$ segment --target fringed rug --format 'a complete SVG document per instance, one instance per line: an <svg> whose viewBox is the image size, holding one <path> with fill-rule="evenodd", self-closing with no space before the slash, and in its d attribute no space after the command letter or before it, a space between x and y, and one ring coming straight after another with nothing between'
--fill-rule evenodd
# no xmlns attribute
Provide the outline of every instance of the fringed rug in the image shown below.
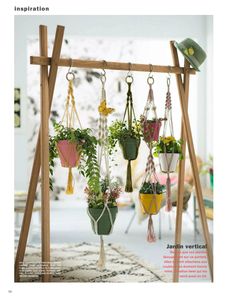
<svg viewBox="0 0 236 296"><path fill-rule="evenodd" d="M106 266L104 270L99 270L96 265L99 255L99 245L84 243L79 244L69 245L51 245L51 262L57 265L57 272L53 272L51 278L51 282L106 282L115 283L138 282L169 282L170 280L163 272L151 266L130 252L119 246L111 244L105 245L106 259ZM30 267L40 265L41 259L41 252L39 246L27 246L24 263L24 267ZM41 281L41 275L38 275L36 271L34 276L25 274L21 278L21 282L37 282Z"/></svg>

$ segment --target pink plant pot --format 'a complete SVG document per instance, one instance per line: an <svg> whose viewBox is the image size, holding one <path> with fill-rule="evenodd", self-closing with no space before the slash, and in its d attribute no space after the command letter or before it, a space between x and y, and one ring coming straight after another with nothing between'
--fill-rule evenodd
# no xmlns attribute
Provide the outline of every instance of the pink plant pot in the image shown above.
<svg viewBox="0 0 236 296"><path fill-rule="evenodd" d="M144 139L146 142L157 141L158 141L160 129L161 127L161 121L157 120L158 121L152 121L148 120L143 123L143 131Z"/></svg>
<svg viewBox="0 0 236 296"><path fill-rule="evenodd" d="M57 142L57 148L62 167L76 167L79 165L80 159L80 154L77 150L77 143L72 143L67 140L62 140Z"/></svg>

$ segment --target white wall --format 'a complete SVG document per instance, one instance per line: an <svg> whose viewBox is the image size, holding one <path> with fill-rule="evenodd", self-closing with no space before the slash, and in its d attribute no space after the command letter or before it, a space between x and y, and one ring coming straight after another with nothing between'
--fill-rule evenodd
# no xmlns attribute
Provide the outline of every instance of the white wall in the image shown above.
<svg viewBox="0 0 236 296"><path fill-rule="evenodd" d="M56 25L65 25L65 36L75 35L82 36L111 37L152 38L174 40L180 41L187 37L195 38L203 48L205 48L208 54L207 62L201 68L201 73L190 79L196 79L198 91L197 96L197 102L191 102L191 82L190 85L190 104L194 104L197 115L192 117L195 118L198 127L194 133L194 140L196 144L196 151L204 160L212 150L212 98L212 18L208 16L15 16L15 86L21 88L22 96L22 128L15 130L15 186L16 190L25 190L28 185L29 173L27 170L27 123L26 108L27 102L26 95L27 78L26 71L30 53L27 53L27 36L38 35L38 26L41 24L47 25L49 35L55 35ZM162 64L161 59L157 51L157 64ZM170 56L170 64L172 64L171 55ZM149 62L147 55L147 64Z"/></svg>

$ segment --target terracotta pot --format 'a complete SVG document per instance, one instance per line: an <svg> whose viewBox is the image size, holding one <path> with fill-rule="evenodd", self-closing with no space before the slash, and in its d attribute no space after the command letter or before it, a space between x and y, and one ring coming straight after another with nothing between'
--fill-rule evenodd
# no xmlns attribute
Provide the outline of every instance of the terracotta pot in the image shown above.
<svg viewBox="0 0 236 296"><path fill-rule="evenodd" d="M141 209L144 215L145 214L156 214L159 212L163 198L163 194L144 194L140 193L139 196L140 201L141 205Z"/></svg>
<svg viewBox="0 0 236 296"><path fill-rule="evenodd" d="M80 154L77 150L77 148L78 144L76 143L69 142L68 140L62 140L57 142L57 148L62 167L77 167L79 164L80 158Z"/></svg>
<svg viewBox="0 0 236 296"><path fill-rule="evenodd" d="M109 209L111 214L112 220L112 221L113 222L111 223L108 211L106 208L103 214L99 220L98 219L100 216L103 210L103 208L101 209L92 208L88 208L89 213L97 223L97 231L96 233L96 228L95 224L96 224L90 217L91 221L92 228L95 234L102 235L109 235L111 232L112 228L112 224L114 224L118 210L118 208L116 207L110 207Z"/></svg>
<svg viewBox="0 0 236 296"><path fill-rule="evenodd" d="M158 121L155 121L148 120L143 123L143 131L144 141L149 142L154 141L158 141L160 128L161 128L161 121L157 120Z"/></svg>
<svg viewBox="0 0 236 296"><path fill-rule="evenodd" d="M133 138L129 137L131 138L125 138L125 139L120 141L119 143L122 149L124 159L129 160L135 160L137 158L138 154L139 147L140 143L140 139Z"/></svg>
<svg viewBox="0 0 236 296"><path fill-rule="evenodd" d="M176 170L179 157L179 153L160 153L158 157L159 157L160 167L162 172L175 172Z"/></svg>

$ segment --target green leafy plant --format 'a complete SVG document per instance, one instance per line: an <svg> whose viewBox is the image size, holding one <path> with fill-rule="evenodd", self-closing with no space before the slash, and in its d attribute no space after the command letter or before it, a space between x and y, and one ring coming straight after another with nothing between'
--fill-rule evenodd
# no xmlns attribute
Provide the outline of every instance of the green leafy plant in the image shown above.
<svg viewBox="0 0 236 296"><path fill-rule="evenodd" d="M87 199L89 208L95 208L100 209L104 207L105 203L107 203L108 207L113 207L117 206L117 204L116 199L120 197L119 196L121 192L121 188L118 183L119 182L111 182L109 187L109 183L107 178L105 178L100 181L99 186L100 184L100 193L97 193L92 190L88 187L85 188L85 194L87 195Z"/></svg>
<svg viewBox="0 0 236 296"><path fill-rule="evenodd" d="M164 192L165 186L160 184L159 182L155 183L148 182L144 182L141 187L139 193L144 194L153 194L155 189L156 193L156 194L160 194Z"/></svg>
<svg viewBox="0 0 236 296"><path fill-rule="evenodd" d="M139 121L133 122L131 131L129 130L126 122L123 122L119 120L115 120L109 127L108 129L109 131L108 136L108 140L110 155L114 149L117 143L118 142L128 138L140 139L142 135L140 122Z"/></svg>
<svg viewBox="0 0 236 296"><path fill-rule="evenodd" d="M179 155L179 159L183 159L182 149L182 145L183 143L182 139L178 140L171 136L167 137L159 137L159 139L155 146L154 147L154 151L153 155L157 158L160 153L178 153Z"/></svg>
<svg viewBox="0 0 236 296"><path fill-rule="evenodd" d="M58 158L58 153L56 145L61 140L67 140L74 143L77 143L77 149L81 156L81 162L78 168L81 174L87 178L88 187L96 193L100 193L100 186L99 181L100 175L99 168L97 160L97 140L92 134L91 129L77 129L66 127L62 124L54 121L53 126L55 131L55 135L49 137L49 161L50 173L51 177L53 176L53 171L55 164L55 158ZM52 178L50 179L50 189L53 190Z"/></svg>

